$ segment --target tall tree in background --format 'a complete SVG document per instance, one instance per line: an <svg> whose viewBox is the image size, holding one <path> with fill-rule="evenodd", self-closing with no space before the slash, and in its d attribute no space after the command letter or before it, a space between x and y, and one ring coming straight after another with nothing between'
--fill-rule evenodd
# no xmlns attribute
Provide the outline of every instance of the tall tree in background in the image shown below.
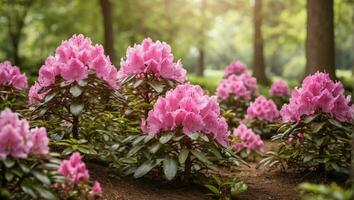
<svg viewBox="0 0 354 200"><path fill-rule="evenodd" d="M15 65L21 65L21 62L19 52L19 46L21 41L23 29L25 26L25 20L29 10L31 6L36 0L5 0L1 2L0 7L1 14L5 17L7 27L2 27L9 32L7 33L9 45L7 46L10 47L6 49L6 54L8 59L12 60Z"/></svg>
<svg viewBox="0 0 354 200"><path fill-rule="evenodd" d="M306 67L306 73L309 74L313 73L317 71L325 71L330 74L331 78L335 78L335 53L334 30L334 23L333 16L334 18L333 0L307 0L307 28L306 51L306 58L307 62Z"/></svg>
<svg viewBox="0 0 354 200"><path fill-rule="evenodd" d="M101 9L103 18L104 32L104 46L105 50L109 56L112 63L115 63L115 57L114 40L114 36L112 24L112 17L111 4L110 0L99 0L100 2Z"/></svg>
<svg viewBox="0 0 354 200"><path fill-rule="evenodd" d="M263 41L261 28L262 24L262 0L255 0L254 9L254 61L254 65L253 69L254 71L254 75L257 79L258 82L262 84L267 84L268 82L267 78L265 74L265 66L263 50Z"/></svg>
<svg viewBox="0 0 354 200"><path fill-rule="evenodd" d="M205 29L204 31L205 26L204 25L206 21L206 8L207 0L202 0L201 3L200 7L201 19L201 27L199 30L199 38L197 46L198 50L198 55L196 69L196 75L199 76L204 76L205 62Z"/></svg>

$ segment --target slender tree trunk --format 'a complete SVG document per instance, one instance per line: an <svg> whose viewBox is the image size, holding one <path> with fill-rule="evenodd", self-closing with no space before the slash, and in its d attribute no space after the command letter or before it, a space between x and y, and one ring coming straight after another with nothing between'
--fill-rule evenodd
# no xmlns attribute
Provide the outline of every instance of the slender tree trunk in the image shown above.
<svg viewBox="0 0 354 200"><path fill-rule="evenodd" d="M258 82L262 84L267 84L268 82L265 72L265 64L263 50L263 41L261 28L262 24L262 0L255 0L254 11L254 69L254 75L257 79Z"/></svg>
<svg viewBox="0 0 354 200"><path fill-rule="evenodd" d="M333 80L335 77L335 52L334 29L334 24L333 19L334 13L333 4L333 0L307 0L307 28L306 51L306 58L307 60L306 73L309 74L315 73L317 71L325 71L330 74L330 76Z"/></svg>
<svg viewBox="0 0 354 200"><path fill-rule="evenodd" d="M104 46L105 50L109 56L113 64L115 61L115 57L114 40L114 36L112 24L112 19L111 4L110 0L100 0L100 4L103 18L104 32Z"/></svg>
<svg viewBox="0 0 354 200"><path fill-rule="evenodd" d="M79 117L77 116L73 116L72 130L72 134L73 138L78 140L79 138Z"/></svg>
<svg viewBox="0 0 354 200"><path fill-rule="evenodd" d="M201 48L200 46L198 50L199 52L197 66L196 71L196 75L199 76L204 76L204 48L201 44Z"/></svg>

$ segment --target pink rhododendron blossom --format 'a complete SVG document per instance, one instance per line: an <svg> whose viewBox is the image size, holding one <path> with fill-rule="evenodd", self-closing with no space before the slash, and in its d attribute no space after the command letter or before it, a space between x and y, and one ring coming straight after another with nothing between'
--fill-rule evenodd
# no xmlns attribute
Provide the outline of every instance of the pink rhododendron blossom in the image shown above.
<svg viewBox="0 0 354 200"><path fill-rule="evenodd" d="M223 100L224 100L232 96L235 98L240 98L244 100L250 100L252 96L253 95L257 92L258 88L256 78L252 77L248 73L244 73L239 76L233 75L231 75L225 79L223 79L217 89L216 93L219 98Z"/></svg>
<svg viewBox="0 0 354 200"><path fill-rule="evenodd" d="M9 61L5 61L5 62L0 63L0 87L3 86L17 88L15 89L21 90L26 89L28 86L27 76L24 73L22 74L17 66L12 66L10 62Z"/></svg>
<svg viewBox="0 0 354 200"><path fill-rule="evenodd" d="M43 91L41 94L40 90L45 86L41 86L41 84L37 82L35 82L35 84L30 88L28 96L29 96L29 104L31 105L35 104L39 102L45 97L48 92L49 91L47 91L43 93Z"/></svg>
<svg viewBox="0 0 354 200"><path fill-rule="evenodd" d="M274 82L271 86L269 91L272 96L277 96L281 97L285 96L289 94L289 90L288 85L284 80L278 80Z"/></svg>
<svg viewBox="0 0 354 200"><path fill-rule="evenodd" d="M331 80L328 74L318 72L313 75L309 75L303 80L301 88L295 88L292 93L289 104L285 104L280 111L283 121L299 121L302 115L312 115L318 112L322 112L331 114L335 118L339 121L343 122L347 122L353 119L354 115L353 108L349 106L351 96L345 97L344 94L344 90L343 85L339 82L335 82Z"/></svg>
<svg viewBox="0 0 354 200"><path fill-rule="evenodd" d="M10 109L6 108L0 115L0 158L5 158L9 156L16 158L26 158L30 153L37 154L44 154L48 153L48 140L45 129L41 128L29 129L29 123L25 120L20 120L17 114L12 112Z"/></svg>
<svg viewBox="0 0 354 200"><path fill-rule="evenodd" d="M31 138L33 145L31 149L31 153L34 154L48 154L49 152L49 148L48 146L49 140L47 136L47 133L45 128L41 127L42 128L35 128L31 129Z"/></svg>
<svg viewBox="0 0 354 200"><path fill-rule="evenodd" d="M94 197L97 196L101 196L102 194L102 189L100 183L97 181L96 180L90 192L89 191L89 195Z"/></svg>
<svg viewBox="0 0 354 200"><path fill-rule="evenodd" d="M236 75L240 75L247 72L247 66L241 62L240 61L236 61L232 63L227 66L224 71L224 76L225 78L233 74Z"/></svg>
<svg viewBox="0 0 354 200"><path fill-rule="evenodd" d="M186 71L183 67L180 61L174 62L174 58L171 52L171 48L167 43L158 41L154 42L150 38L144 39L142 43L137 45L135 43L134 47L128 47L126 55L126 60L122 59L121 63L121 67L118 73L120 79L133 74L139 75L142 74L152 74L157 77L174 80L181 83L185 82L186 76Z"/></svg>
<svg viewBox="0 0 354 200"><path fill-rule="evenodd" d="M250 151L263 151L264 144L259 135L255 134L252 130L247 128L244 124L241 124L234 130L233 135L239 138L239 141L235 142L233 145L233 147L237 150L235 151L240 151L244 149L246 149Z"/></svg>
<svg viewBox="0 0 354 200"><path fill-rule="evenodd" d="M71 181L76 184L83 181L87 181L89 179L89 175L88 171L84 162L82 162L80 154L78 152L74 152L76 153L73 153L69 159L70 160L63 160L60 165L58 170L60 174L67 178Z"/></svg>
<svg viewBox="0 0 354 200"><path fill-rule="evenodd" d="M227 146L227 134L228 126L225 119L220 116L220 108L215 97L210 97L206 95L200 86L195 86L188 84L184 84L178 86L174 89L167 92L166 97L159 97L152 110L150 111L146 120L142 119L142 129L145 133L156 134L165 131L170 131L175 130L179 127L181 127L184 134L190 134L196 132L203 132L211 135L222 145Z"/></svg>
<svg viewBox="0 0 354 200"><path fill-rule="evenodd" d="M116 68L112 64L109 57L105 56L103 48L101 45L93 45L90 39L81 35L75 35L66 41L63 41L61 45L57 48L54 56L50 56L46 59L45 64L40 67L38 80L31 90L30 89L29 101L33 103L37 102L42 98L39 98L38 90L43 87L47 87L55 84L57 78L60 77L68 83L81 81L87 79L89 74L93 73L99 78L105 81L111 88L115 89L117 88L118 72Z"/></svg>
<svg viewBox="0 0 354 200"><path fill-rule="evenodd" d="M250 106L247 109L247 113L246 118L251 119L255 119L262 120L270 122L279 117L279 112L275 104L272 100L267 100L264 96L260 96L256 98L254 102L251 102Z"/></svg>

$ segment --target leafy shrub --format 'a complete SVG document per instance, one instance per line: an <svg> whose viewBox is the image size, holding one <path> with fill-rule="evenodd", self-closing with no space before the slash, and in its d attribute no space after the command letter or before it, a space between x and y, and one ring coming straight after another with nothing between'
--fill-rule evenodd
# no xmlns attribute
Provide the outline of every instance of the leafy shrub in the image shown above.
<svg viewBox="0 0 354 200"><path fill-rule="evenodd" d="M236 129L234 129L233 133L231 136L231 143L234 148L237 152L240 152L242 157L246 158L248 156L253 153L258 153L263 151L264 144L259 135L255 134L252 130L247 128L244 124L241 123Z"/></svg>
<svg viewBox="0 0 354 200"><path fill-rule="evenodd" d="M223 155L227 154L230 159L237 164L239 162L238 157L228 150L221 147L228 145L227 125L226 120L220 116L220 110L217 102L215 98L208 97L199 86L193 86L189 84L178 85L175 89L169 91L164 98L160 97L148 115L147 119L142 122L142 129L147 135L130 136L126 139L123 147L118 149L118 152L126 149L130 149L124 158L119 159L118 162L125 174L134 174L134 177L138 178L145 175L154 168L162 168L167 180L171 180L183 172L184 180L189 181L192 174L196 174L200 171L209 169L216 170L216 164L222 161Z"/></svg>
<svg viewBox="0 0 354 200"><path fill-rule="evenodd" d="M247 109L247 113L246 113L244 122L250 127L258 134L260 135L264 138L270 138L272 134L274 128L270 125L273 123L277 121L278 121L279 116L279 112L275 104L272 100L268 100L263 96L258 96L254 101L250 103L250 105Z"/></svg>
<svg viewBox="0 0 354 200"><path fill-rule="evenodd" d="M287 83L284 80L280 79L279 79L272 84L269 90L269 93L271 98L275 103L280 110L281 106L289 102L289 87Z"/></svg>
<svg viewBox="0 0 354 200"><path fill-rule="evenodd" d="M349 189L345 190L338 186L334 184L328 185L304 183L299 186L299 187L302 191L302 199L305 200L352 200L354 197L354 191L353 189Z"/></svg>
<svg viewBox="0 0 354 200"><path fill-rule="evenodd" d="M1 101L0 106L0 110L2 110L8 107L12 108L12 109L16 110L24 108L24 104L23 102L25 98L23 92L28 86L28 83L27 78L25 74L22 74L17 66L12 66L10 62L9 61L5 61L5 62L0 63L0 99Z"/></svg>
<svg viewBox="0 0 354 200"><path fill-rule="evenodd" d="M228 76L226 79L223 79L217 89L216 93L220 101L221 106L225 111L224 115L227 119L230 127L237 127L242 119L243 119L250 100L254 98L258 90L257 83L256 79L248 74L249 73L244 73L239 76L233 75Z"/></svg>
<svg viewBox="0 0 354 200"><path fill-rule="evenodd" d="M126 115L128 119L140 121L141 118L147 118L148 112L153 106L159 96L164 95L169 89L174 88L177 84L185 82L186 76L186 72L180 61L174 62L174 58L169 45L163 42L158 41L154 42L149 38L144 40L141 44L135 46L127 49L126 59L121 61L121 67L118 73L122 91L128 103L124 108Z"/></svg>
<svg viewBox="0 0 354 200"><path fill-rule="evenodd" d="M344 89L340 82L334 82L329 78L328 74L320 73L316 73L305 78L302 84L302 87L293 91L292 96L288 105L284 105L281 111L281 115L284 121L273 138L273 140L281 142L281 146L277 152L268 152L268 157L260 162L271 166L277 164L285 162L290 167L298 169L316 169L323 173L332 170L345 173L350 165L350 156L353 110L349 105L349 98L344 97Z"/></svg>
<svg viewBox="0 0 354 200"><path fill-rule="evenodd" d="M72 132L72 137L77 140L79 139L80 117L83 117L84 110L89 111L93 114L109 110L115 110L117 104L122 101L121 95L116 91L117 87L117 69L111 64L109 57L105 57L103 47L100 45L92 46L90 39L82 35L74 36L67 41L64 41L56 50L55 56L49 56L46 60L44 65L40 68L38 80L31 88L29 92L29 101L34 114L33 118L45 118L59 121L60 126L65 126L71 130L66 132Z"/></svg>
<svg viewBox="0 0 354 200"><path fill-rule="evenodd" d="M211 183L204 185L204 186L212 193L208 194L216 199L223 200L230 200L236 198L239 194L244 192L246 191L248 187L243 181L239 181L235 178L230 178L224 179L217 176L212 176L213 179Z"/></svg>
<svg viewBox="0 0 354 200"><path fill-rule="evenodd" d="M40 198L47 199L55 199L70 198L77 197L79 193L82 196L99 196L97 186L93 188L95 190L90 193L91 187L88 181L88 175L86 181L79 184L72 184L68 187L70 181L69 177L62 176L58 166L64 164L58 159L58 155L49 152L47 134L45 128L34 128L30 129L27 121L18 119L20 118L8 108L1 112L0 117L0 181L2 185L0 189L0 195L1 199L27 199L31 198L36 199ZM78 170L74 170L74 168L70 168L72 175L77 177ZM79 161L80 168L84 169L85 165ZM74 163L71 167L75 167Z"/></svg>

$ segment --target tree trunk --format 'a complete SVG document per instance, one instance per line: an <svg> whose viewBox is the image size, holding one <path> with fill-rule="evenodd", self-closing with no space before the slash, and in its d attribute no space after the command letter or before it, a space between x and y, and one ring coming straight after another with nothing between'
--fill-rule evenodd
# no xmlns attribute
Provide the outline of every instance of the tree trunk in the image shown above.
<svg viewBox="0 0 354 200"><path fill-rule="evenodd" d="M263 41L261 28L262 24L262 0L255 0L254 11L254 69L253 67L254 72L254 76L256 77L258 82L262 84L267 84L268 82L265 72L265 66L263 50Z"/></svg>
<svg viewBox="0 0 354 200"><path fill-rule="evenodd" d="M100 0L100 4L103 18L104 32L104 46L105 50L109 56L113 64L115 61L115 56L114 41L114 37L112 23L112 19L111 4L110 0Z"/></svg>
<svg viewBox="0 0 354 200"><path fill-rule="evenodd" d="M307 60L306 73L309 74L315 73L317 71L324 71L328 73L333 80L335 77L335 52L334 29L334 24L333 19L334 13L333 4L333 0L307 0L307 28L306 51L306 58Z"/></svg>
<svg viewBox="0 0 354 200"><path fill-rule="evenodd" d="M199 54L198 57L198 61L196 71L196 75L199 76L204 76L204 49L202 46L198 48L199 53L197 54Z"/></svg>

